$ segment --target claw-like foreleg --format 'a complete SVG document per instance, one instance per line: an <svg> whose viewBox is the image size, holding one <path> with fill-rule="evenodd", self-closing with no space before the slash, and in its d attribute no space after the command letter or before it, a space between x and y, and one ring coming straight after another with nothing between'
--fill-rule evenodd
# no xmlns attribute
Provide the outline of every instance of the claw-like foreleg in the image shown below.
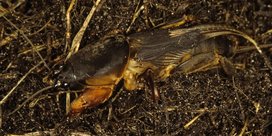
<svg viewBox="0 0 272 136"><path fill-rule="evenodd" d="M105 101L109 99L109 98L112 94L114 87L115 86L99 86L95 87L85 88L84 93L82 94L76 99L71 103L71 110L70 114L72 114L72 115L80 113L80 112L88 107L94 107L105 102Z"/></svg>

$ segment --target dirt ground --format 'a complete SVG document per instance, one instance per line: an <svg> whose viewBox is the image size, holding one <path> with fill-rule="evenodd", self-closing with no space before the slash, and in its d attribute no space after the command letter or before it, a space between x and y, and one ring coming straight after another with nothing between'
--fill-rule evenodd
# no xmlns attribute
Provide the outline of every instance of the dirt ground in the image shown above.
<svg viewBox="0 0 272 136"><path fill-rule="evenodd" d="M242 63L246 66L244 70L240 70L232 77L227 76L220 68L213 70L186 75L174 74L166 80L157 83L161 93L161 103L152 102L150 91L141 90L129 92L121 90L115 91L111 99L105 103L95 108L86 110L76 118L66 119L66 100L68 91L63 88L49 88L48 80L55 80L52 73L61 56L66 56L65 43L71 41L81 27L86 17L96 1L78 0L71 10L71 39L66 39L66 13L70 3L64 0L38 0L34 1L26 0L14 0L9 2L0 0L0 98L1 102L0 113L0 135L6 134L65 135L71 134L108 135L223 135L271 135L272 129L272 85L271 72L265 63L263 58L257 51L253 51L237 55L232 58L233 62ZM243 1L231 0L134 0L105 1L102 0L97 8L88 26L81 43L81 48L88 43L93 43L103 36L116 30L124 34L129 34L151 29L161 24L182 18L186 15L191 15L195 18L180 27L186 27L204 24L223 24L231 26L250 35L260 44L272 43L272 2L268 0L247 0ZM264 54L272 61L272 49L264 49ZM75 98L75 93L71 93L71 99ZM49 68L45 66L41 58L45 61ZM38 91L43 92L33 96ZM137 17L133 23L133 16Z"/></svg>

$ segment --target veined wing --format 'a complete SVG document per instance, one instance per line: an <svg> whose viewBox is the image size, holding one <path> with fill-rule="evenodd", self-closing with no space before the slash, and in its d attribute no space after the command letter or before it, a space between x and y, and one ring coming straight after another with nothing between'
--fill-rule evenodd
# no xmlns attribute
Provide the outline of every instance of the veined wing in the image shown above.
<svg viewBox="0 0 272 136"><path fill-rule="evenodd" d="M219 25L202 25L189 28L172 30L156 30L149 32L137 33L129 36L129 40L133 41L137 44L138 48L136 52L135 57L142 61L150 62L158 66L166 66L170 64L175 64L179 63L184 58L190 57L190 49L197 48L200 44L202 42L208 39L213 38L218 36L229 35L234 35L239 36L244 38L256 46L258 44L250 37L242 32L227 26Z"/></svg>
<svg viewBox="0 0 272 136"><path fill-rule="evenodd" d="M204 40L206 36L202 35L200 30L196 29L191 31L180 34L175 34L176 32L175 30L171 31L172 30L157 30L150 32L137 33L129 36L130 41L137 41L134 43L137 43L139 47L137 53L135 54L135 58L139 59L141 61L151 62L151 63L156 65L157 66L166 66L170 64L174 64L178 63L181 59L183 57L190 54L188 54L189 49L191 49L197 46L199 42Z"/></svg>

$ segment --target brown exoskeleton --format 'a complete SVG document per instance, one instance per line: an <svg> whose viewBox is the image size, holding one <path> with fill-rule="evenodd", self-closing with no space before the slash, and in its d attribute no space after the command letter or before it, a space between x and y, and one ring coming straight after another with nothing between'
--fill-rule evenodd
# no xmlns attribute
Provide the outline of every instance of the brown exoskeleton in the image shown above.
<svg viewBox="0 0 272 136"><path fill-rule="evenodd" d="M225 56L235 53L235 47L232 42L226 38L222 38L222 36L233 35L244 38L256 46L257 44L254 40L245 34L237 30L227 27L216 25L203 25L190 28L171 30L155 30L133 34L128 36L121 35L109 36L102 39L93 45L89 45L81 49L69 59L67 61L64 69L60 76L60 80L64 82L80 84L84 86L84 92L76 99L71 103L71 114L79 113L87 107L94 107L108 100L116 86L121 80L124 80L124 88L127 90L136 90L143 87L143 84L139 82L143 79L152 91L157 100L159 96L153 81L159 81L168 77L174 72L180 72L184 74L207 70L215 66L222 65L227 74L232 74L233 72L232 64Z"/></svg>

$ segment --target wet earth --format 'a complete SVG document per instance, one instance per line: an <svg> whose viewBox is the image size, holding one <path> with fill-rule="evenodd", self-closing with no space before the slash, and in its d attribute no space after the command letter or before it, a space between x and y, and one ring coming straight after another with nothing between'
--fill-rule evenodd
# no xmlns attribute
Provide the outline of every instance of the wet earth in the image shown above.
<svg viewBox="0 0 272 136"><path fill-rule="evenodd" d="M116 90L111 98L105 103L92 109L88 109L75 118L67 118L66 113L66 105L69 101L67 92L70 92L71 100L75 99L81 90L70 90L60 87L50 87L50 81L56 80L53 73L57 66L68 53L66 44L71 42L80 28L96 1L89 1L85 0L77 1L71 9L71 39L66 38L67 28L66 15L70 2L59 0L48 1L44 0L35 1L25 0L4 1L0 0L0 107L0 135L15 134L56 135L170 135L271 135L272 129L272 84L271 71L258 51L252 51L235 55L230 58L233 62L245 64L245 68L236 72L233 76L226 75L221 68L186 75L174 74L164 81L157 81L156 86L160 89L161 99L159 103L153 103L150 91L139 90L129 92L122 89ZM126 35L152 29L167 22L182 19L186 16L193 16L193 19L178 28L184 28L204 24L222 24L231 26L248 34L260 44L272 43L272 2L268 0L242 1L230 0L131 0L107 1L102 0L96 9L83 37L80 48L89 43L94 43L104 36L115 31ZM272 49L263 49L263 53L272 62Z"/></svg>

